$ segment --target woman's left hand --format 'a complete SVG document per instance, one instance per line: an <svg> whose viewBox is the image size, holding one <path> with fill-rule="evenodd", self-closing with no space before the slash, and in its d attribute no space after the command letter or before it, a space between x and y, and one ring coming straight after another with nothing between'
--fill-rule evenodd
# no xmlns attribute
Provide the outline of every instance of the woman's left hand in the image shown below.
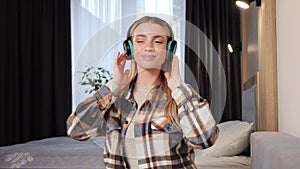
<svg viewBox="0 0 300 169"><path fill-rule="evenodd" d="M167 72L164 73L165 76L168 82L168 85L172 90L180 85L182 82L179 69L179 60L178 56L174 55L172 62L171 73Z"/></svg>

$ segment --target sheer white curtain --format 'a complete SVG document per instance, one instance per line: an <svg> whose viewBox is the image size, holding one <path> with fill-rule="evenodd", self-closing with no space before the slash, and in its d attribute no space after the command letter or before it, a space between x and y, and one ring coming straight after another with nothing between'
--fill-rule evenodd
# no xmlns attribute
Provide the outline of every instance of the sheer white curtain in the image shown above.
<svg viewBox="0 0 300 169"><path fill-rule="evenodd" d="M81 72L85 70L89 66L100 66L112 72L113 59L118 51L123 51L122 43L125 40L128 27L137 19L145 15L156 16L166 20L171 26L174 32L175 38L178 42L177 54L181 61L181 74L184 75L184 56L185 24L182 24L185 19L185 1L181 0L98 0L71 0L71 22L72 44L72 84L73 110L75 109L76 105L91 94L84 93L85 87L80 85L79 82L82 76ZM129 68L129 63L125 65Z"/></svg>

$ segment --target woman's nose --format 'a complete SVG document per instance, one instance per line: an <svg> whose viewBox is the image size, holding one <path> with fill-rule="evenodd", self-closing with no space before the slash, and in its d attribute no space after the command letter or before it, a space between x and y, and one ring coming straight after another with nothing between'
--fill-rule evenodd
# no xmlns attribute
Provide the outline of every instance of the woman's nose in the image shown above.
<svg viewBox="0 0 300 169"><path fill-rule="evenodd" d="M148 51L154 51L154 46L152 42L151 41L147 41L149 42L146 42L145 46L145 50Z"/></svg>

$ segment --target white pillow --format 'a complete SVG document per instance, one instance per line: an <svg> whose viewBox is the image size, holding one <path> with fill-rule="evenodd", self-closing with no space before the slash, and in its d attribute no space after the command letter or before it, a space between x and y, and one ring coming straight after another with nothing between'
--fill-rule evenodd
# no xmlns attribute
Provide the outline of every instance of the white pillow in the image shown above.
<svg viewBox="0 0 300 169"><path fill-rule="evenodd" d="M229 156L233 156L241 153L248 147L250 140L250 135L253 130L253 123L249 123L245 121L241 121L235 120L237 121L229 121L221 123L217 125L219 128L219 135L217 140L213 146L203 150L195 149L195 156L203 158L208 157L216 157Z"/></svg>

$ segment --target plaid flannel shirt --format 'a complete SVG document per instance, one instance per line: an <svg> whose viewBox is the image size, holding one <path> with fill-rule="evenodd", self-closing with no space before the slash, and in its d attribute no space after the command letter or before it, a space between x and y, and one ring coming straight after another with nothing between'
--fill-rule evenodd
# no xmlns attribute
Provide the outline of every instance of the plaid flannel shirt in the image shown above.
<svg viewBox="0 0 300 169"><path fill-rule="evenodd" d="M168 119L165 114L165 110L167 98L160 85L155 87L149 92L146 100L139 110L136 112L137 106L132 94L133 88L129 87L128 91L124 92L123 97L115 97L107 86L103 86L91 97L80 103L76 109L67 120L68 135L78 140L84 140L100 134L104 126L106 127L106 138L104 150L104 162L107 168L129 168L128 165L124 144L127 128L131 122L134 126L134 138L136 153L138 157L138 164L139 168L196 168L194 161L194 153L193 148L197 148L204 149L213 145L218 136L218 129L215 121L210 111L207 101L200 97L198 93L192 89L190 85L183 83L172 91L172 96L177 104L178 108L178 118L181 129L176 128ZM101 125L104 118L107 125ZM134 115L135 121L131 121Z"/></svg>

